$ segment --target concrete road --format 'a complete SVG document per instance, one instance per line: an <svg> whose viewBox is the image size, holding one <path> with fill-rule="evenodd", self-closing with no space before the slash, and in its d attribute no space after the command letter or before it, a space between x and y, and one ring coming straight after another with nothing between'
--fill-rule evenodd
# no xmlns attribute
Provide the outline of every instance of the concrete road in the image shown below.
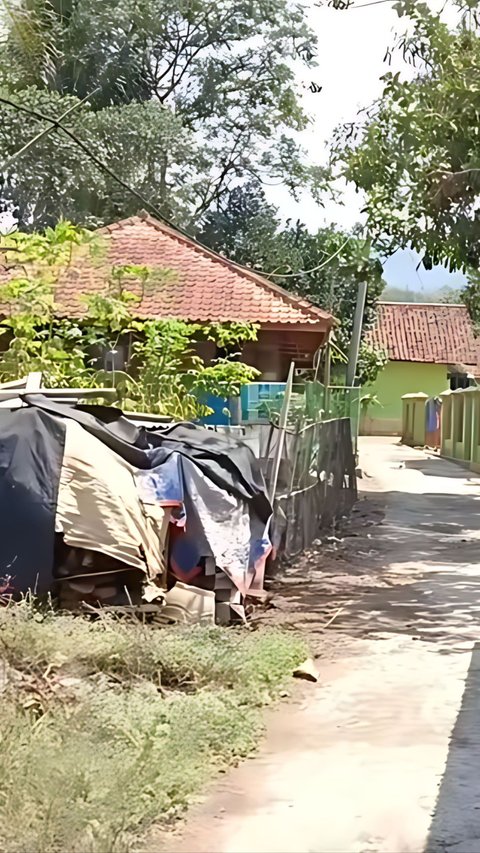
<svg viewBox="0 0 480 853"><path fill-rule="evenodd" d="M182 834L169 839L166 849L187 853L401 853L480 853L480 644L480 544L480 479L452 464L400 446L392 439L363 439L361 447L364 486L371 501L384 506L384 521L349 540L348 560L335 568L322 566L321 551L304 584L316 583L317 599L308 598L310 628L326 619L322 588L330 603L350 601L325 638L318 637L320 684L302 688L300 699L271 715L267 739L258 757L246 762L214 788L204 804L194 812ZM288 579L295 589L303 583L301 575Z"/></svg>

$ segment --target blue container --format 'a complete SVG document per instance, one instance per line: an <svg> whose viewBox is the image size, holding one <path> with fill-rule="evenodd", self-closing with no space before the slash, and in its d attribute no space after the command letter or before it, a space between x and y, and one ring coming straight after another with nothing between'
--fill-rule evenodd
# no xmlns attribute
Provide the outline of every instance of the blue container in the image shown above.
<svg viewBox="0 0 480 853"><path fill-rule="evenodd" d="M270 419L269 412L280 408L286 387L286 383L280 382L267 382L263 383L252 383L243 387L241 393L242 422L268 422Z"/></svg>

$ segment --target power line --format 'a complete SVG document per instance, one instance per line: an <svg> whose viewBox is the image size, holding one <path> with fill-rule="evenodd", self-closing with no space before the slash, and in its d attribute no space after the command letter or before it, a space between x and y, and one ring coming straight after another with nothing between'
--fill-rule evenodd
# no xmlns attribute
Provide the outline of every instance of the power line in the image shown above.
<svg viewBox="0 0 480 853"><path fill-rule="evenodd" d="M6 171L18 157L48 134L51 130L55 129L55 125L51 123L50 125L45 128L27 142L19 149L7 159L4 163L0 165L0 173ZM67 110L59 116L58 121L59 123L70 114L81 106L95 94L100 91L100 87L97 88L85 96L82 100L77 102Z"/></svg>
<svg viewBox="0 0 480 853"><path fill-rule="evenodd" d="M89 146L79 139L72 131L61 124L59 120L40 112L16 103L4 97L0 96L0 101L11 107L43 121L49 122L51 126L47 131L54 129L63 131L70 139L76 143L99 168L103 170L120 185L125 189L134 195L158 217L173 227L176 227L166 219L166 218L155 205L150 202L144 195L129 185L122 179L108 166L90 150Z"/></svg>
<svg viewBox="0 0 480 853"><path fill-rule="evenodd" d="M323 268L341 253L350 240L350 235L345 241L333 254L320 264L309 270L300 270L295 273L280 274L267 272L250 268L230 260L217 253L194 238L185 230L170 220L150 201L140 192L128 184L121 178L106 164L91 151L88 145L78 138L76 134L61 123L66 114L72 111L73 107L57 119L26 106L18 104L5 97L0 96L0 102L36 118L49 123L49 127L46 128L16 153L15 157L28 147L53 130L62 131L102 170L121 186L137 198L159 219L188 239L193 240L199 245L241 270L250 274L255 273L264 277L287 278L295 278L302 275L308 275ZM384 0L377 0L377 2L384 2Z"/></svg>
<svg viewBox="0 0 480 853"><path fill-rule="evenodd" d="M286 278L297 277L301 275L307 275L320 270L326 266L332 260L339 255L351 239L349 235L344 242L336 251L320 264L308 270L303 270L293 273L284 274L268 273L260 271L262 275L271 276L278 278Z"/></svg>

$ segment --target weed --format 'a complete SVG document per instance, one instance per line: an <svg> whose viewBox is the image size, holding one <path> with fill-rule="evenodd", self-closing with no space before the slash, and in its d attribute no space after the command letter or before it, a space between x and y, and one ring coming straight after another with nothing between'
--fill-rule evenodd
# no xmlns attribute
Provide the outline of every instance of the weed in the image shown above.
<svg viewBox="0 0 480 853"><path fill-rule="evenodd" d="M261 727L260 707L274 698L283 682L307 651L297 636L269 630L254 632L208 627L161 629L108 619L91 622L79 617L37 611L30 601L0 609L0 656L7 666L2 700L2 748L0 752L0 853L21 853L30 849L50 853L68 849L78 853L124 853L150 822L176 817L214 773L254 751ZM26 695L18 688L23 679L32 692L38 682L39 705L24 701ZM69 693L61 684L75 682Z"/></svg>

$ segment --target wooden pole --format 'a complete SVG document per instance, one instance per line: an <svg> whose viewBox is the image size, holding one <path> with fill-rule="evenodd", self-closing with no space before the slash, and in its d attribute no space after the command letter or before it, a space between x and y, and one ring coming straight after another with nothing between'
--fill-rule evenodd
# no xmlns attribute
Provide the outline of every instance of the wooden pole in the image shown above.
<svg viewBox="0 0 480 853"><path fill-rule="evenodd" d="M285 393L280 414L278 428L278 439L273 462L271 479L269 489L269 499L272 506L275 498L279 472L284 445L285 435L292 392L295 364L291 362L286 385Z"/></svg>
<svg viewBox="0 0 480 853"><path fill-rule="evenodd" d="M330 394L331 372L331 353L330 334L329 334L325 350L325 358L324 381L324 409L325 417L328 417L329 413Z"/></svg>

